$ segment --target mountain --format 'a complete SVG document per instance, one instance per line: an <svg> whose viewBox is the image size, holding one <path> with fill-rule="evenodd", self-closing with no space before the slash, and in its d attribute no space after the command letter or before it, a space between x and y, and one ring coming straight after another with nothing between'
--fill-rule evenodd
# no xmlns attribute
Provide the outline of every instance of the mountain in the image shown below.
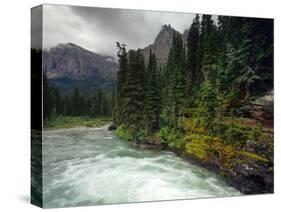
<svg viewBox="0 0 281 212"><path fill-rule="evenodd" d="M43 70L51 84L54 84L62 90L62 93L69 93L73 88L77 87L86 92L94 92L99 89L104 89L111 90L116 82L116 75L118 68L118 64L115 62L113 57L98 54L85 49L75 44L71 43L67 43L65 44L60 44L47 50L43 51Z"/></svg>
<svg viewBox="0 0 281 212"><path fill-rule="evenodd" d="M143 49L145 60L146 61L148 61L150 49L156 55L157 61L159 65L163 65L167 62L169 51L172 46L173 38L174 33L179 34L181 34L183 38L183 41L186 41L188 34L188 30L185 30L183 34L182 34L176 30L169 24L170 25L163 25L160 31L156 37L154 43L148 46Z"/></svg>
<svg viewBox="0 0 281 212"><path fill-rule="evenodd" d="M76 86L84 93L94 93L99 89L103 89L111 92L116 83L116 77L118 69L118 63L114 61L113 57L92 52L72 43L67 43L63 44L60 44L47 50L43 50L43 70L51 85L57 86L60 90L62 94L69 94ZM172 45L174 33L181 34L185 42L188 34L188 30L185 30L183 34L177 31L169 25L163 25L160 31L152 44L144 48L143 51L146 63L148 60L150 50L155 53L159 65L163 65L167 62L169 51Z"/></svg>

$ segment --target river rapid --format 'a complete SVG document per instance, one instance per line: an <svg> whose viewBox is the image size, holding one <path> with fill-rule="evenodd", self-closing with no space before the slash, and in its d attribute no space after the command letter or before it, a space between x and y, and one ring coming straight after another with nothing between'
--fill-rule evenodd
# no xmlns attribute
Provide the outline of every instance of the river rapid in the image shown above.
<svg viewBox="0 0 281 212"><path fill-rule="evenodd" d="M221 177L203 168L191 164L170 152L166 151L155 152L148 150L134 149L128 142L122 141L115 136L114 133L107 130L108 125L100 128L78 128L54 130L46 130L43 134L43 204L45 208L78 206L137 202L148 201L197 198L234 196L241 195L241 193L226 184Z"/></svg>

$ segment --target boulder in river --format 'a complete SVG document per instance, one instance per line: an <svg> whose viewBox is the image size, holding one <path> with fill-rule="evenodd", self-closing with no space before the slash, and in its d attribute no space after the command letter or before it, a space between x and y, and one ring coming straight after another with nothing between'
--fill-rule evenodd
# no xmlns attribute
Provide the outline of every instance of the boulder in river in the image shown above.
<svg viewBox="0 0 281 212"><path fill-rule="evenodd" d="M116 130L116 126L112 123L111 123L108 128L109 132L110 131Z"/></svg>

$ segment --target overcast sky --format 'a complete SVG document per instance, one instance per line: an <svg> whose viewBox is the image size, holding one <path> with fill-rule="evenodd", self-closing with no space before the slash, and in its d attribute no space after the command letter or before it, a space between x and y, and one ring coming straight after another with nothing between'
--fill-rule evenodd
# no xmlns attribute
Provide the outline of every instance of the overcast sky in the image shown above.
<svg viewBox="0 0 281 212"><path fill-rule="evenodd" d="M43 48L49 48L61 43L66 43L71 42L97 53L114 56L116 51L115 42L118 41L126 43L129 49L136 48L142 48L152 43L160 30L162 25L169 24L174 28L180 32L182 32L191 25L194 15L194 14L167 12L161 12L137 10L114 9L102 8L69 6L49 5L44 5L43 14L43 33L44 44Z"/></svg>

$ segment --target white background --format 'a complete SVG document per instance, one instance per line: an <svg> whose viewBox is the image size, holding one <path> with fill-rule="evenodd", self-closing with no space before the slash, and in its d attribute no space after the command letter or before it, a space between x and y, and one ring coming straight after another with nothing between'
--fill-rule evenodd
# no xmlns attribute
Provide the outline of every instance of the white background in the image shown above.
<svg viewBox="0 0 281 212"><path fill-rule="evenodd" d="M29 203L30 181L30 96L30 70L29 66L30 62L30 8L42 3L52 3L78 5L108 7L188 12L195 13L201 13L265 17L270 17L275 18L275 136L275 195L263 195L229 198L223 198L177 201L172 201L153 203L146 203L89 207L61 209L54 209L51 211L98 211L102 212L111 211L120 211L124 212L131 211L208 211L241 212L278 211L278 206L281 207L280 181L280 160L281 156L280 147L280 134L279 130L280 124L280 104L281 98L280 93L281 79L279 71L280 67L280 40L281 36L280 13L281 8L278 4L278 0L180 0L172 0L168 1L160 0L83 0L51 0L47 1L31 0L8 0L1 1L0 14L0 98L0 206L0 211L37 211L41 210Z"/></svg>

